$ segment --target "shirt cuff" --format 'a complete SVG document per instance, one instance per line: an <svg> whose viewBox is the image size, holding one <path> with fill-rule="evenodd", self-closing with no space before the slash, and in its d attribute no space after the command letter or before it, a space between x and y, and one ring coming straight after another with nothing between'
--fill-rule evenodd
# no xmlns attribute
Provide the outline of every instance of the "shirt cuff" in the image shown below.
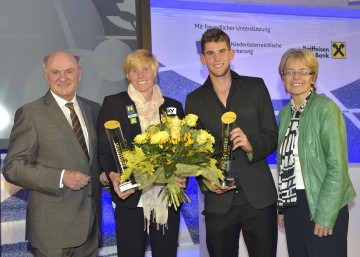
<svg viewBox="0 0 360 257"><path fill-rule="evenodd" d="M60 176L60 181L59 188L63 188L64 186L63 181L62 183L63 179L63 178L65 170L62 170L61 177Z"/></svg>

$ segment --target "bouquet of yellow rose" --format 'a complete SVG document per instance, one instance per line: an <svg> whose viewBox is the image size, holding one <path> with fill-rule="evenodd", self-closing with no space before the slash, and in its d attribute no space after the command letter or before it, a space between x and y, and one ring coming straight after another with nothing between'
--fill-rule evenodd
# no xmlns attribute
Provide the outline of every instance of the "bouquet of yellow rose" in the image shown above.
<svg viewBox="0 0 360 257"><path fill-rule="evenodd" d="M144 133L137 135L134 139L134 150L127 150L123 152L123 156L126 161L126 168L121 176L121 182L126 181L133 174L138 185L139 189L144 189L154 183L164 184L167 198L165 204L172 204L176 210L182 202L191 202L182 188L180 188L176 182L175 176L187 177L200 175L209 181L220 186L219 179L223 179L222 172L216 166L216 159L212 158L214 150L213 145L215 142L214 137L206 131L195 129L198 117L193 114L186 115L185 119L181 119L177 116L168 116L164 114L159 124L149 126Z"/></svg>

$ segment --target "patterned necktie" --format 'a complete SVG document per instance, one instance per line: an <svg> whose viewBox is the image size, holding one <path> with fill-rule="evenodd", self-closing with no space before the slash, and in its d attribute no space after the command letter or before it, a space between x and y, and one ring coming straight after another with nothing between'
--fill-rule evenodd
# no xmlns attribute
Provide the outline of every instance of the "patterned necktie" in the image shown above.
<svg viewBox="0 0 360 257"><path fill-rule="evenodd" d="M79 119L74 109L73 103L71 102L69 102L65 104L70 110L70 115L73 128L73 130L82 148L85 153L88 160L90 160L90 159L87 147L84 136Z"/></svg>

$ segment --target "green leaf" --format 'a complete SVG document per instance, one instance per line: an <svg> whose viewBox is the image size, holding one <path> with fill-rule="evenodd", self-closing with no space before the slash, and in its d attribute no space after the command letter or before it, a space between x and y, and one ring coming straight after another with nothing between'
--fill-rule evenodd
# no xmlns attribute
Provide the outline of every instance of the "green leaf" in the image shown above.
<svg viewBox="0 0 360 257"><path fill-rule="evenodd" d="M169 178L173 175L176 170L176 166L177 162L173 162L169 165L165 165L164 168L165 177L168 178Z"/></svg>

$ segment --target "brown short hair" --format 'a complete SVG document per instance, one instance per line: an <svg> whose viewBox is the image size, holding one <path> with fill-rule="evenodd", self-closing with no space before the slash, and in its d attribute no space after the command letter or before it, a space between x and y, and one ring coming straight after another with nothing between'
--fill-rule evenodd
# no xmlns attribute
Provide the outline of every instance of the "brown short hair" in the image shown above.
<svg viewBox="0 0 360 257"><path fill-rule="evenodd" d="M230 39L228 35L222 30L217 28L210 28L203 33L201 40L201 44L202 54L204 54L204 52L205 44L209 42L226 42L227 45L230 50L231 48L230 43Z"/></svg>

